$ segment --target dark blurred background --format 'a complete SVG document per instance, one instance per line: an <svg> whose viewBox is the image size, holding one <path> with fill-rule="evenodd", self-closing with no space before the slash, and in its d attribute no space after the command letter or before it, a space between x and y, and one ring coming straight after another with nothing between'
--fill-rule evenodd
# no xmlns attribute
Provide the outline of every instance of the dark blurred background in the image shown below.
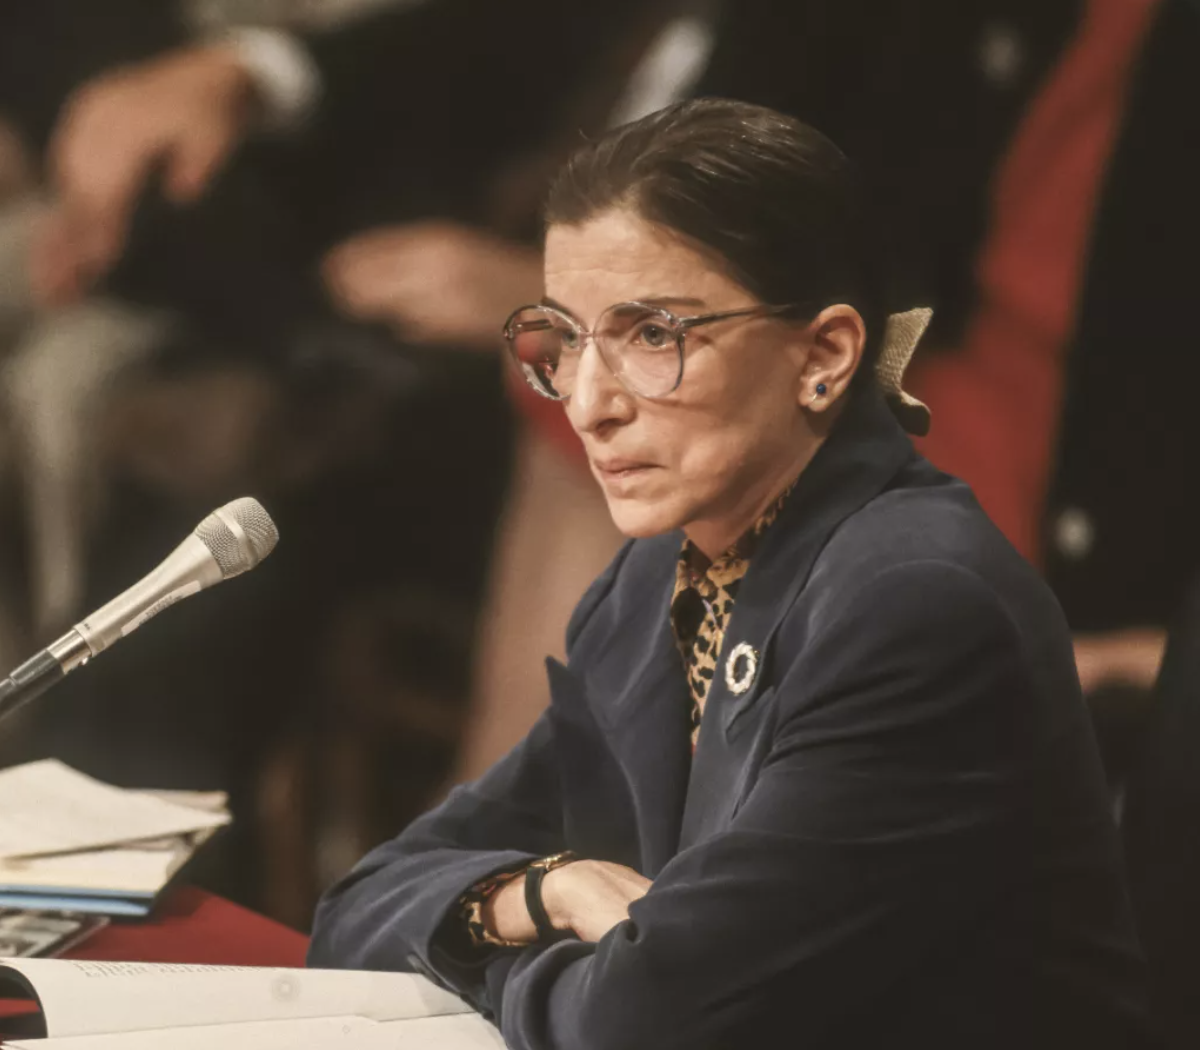
<svg viewBox="0 0 1200 1050"><path fill-rule="evenodd" d="M727 95L777 107L816 124L852 155L872 192L894 308L932 304L936 318L909 383L934 409L926 455L967 480L1014 544L1048 576L1076 633L1078 664L1120 812L1140 769L1161 767L1159 664L1196 579L1195 468L1200 362L1193 321L1200 222L1200 4L1193 0L612 0L606 5L526 0L9 0L0 9L0 657L10 668L143 575L212 508L239 495L258 496L280 526L280 547L255 573L183 603L0 729L4 763L52 755L118 785L229 790L236 825L195 862L194 880L303 929L320 889L461 779L477 774L519 738L547 700L541 657L559 651L569 609L620 542L558 407L515 385L503 366L500 328L510 309L540 297L539 202L551 173L580 138L693 94ZM1196 681L1179 672L1172 689L1195 695Z"/></svg>

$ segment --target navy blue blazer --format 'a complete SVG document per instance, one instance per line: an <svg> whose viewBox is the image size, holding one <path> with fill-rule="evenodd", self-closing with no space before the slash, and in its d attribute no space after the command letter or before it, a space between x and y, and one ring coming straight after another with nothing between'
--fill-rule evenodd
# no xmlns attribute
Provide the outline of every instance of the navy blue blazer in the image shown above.
<svg viewBox="0 0 1200 1050"><path fill-rule="evenodd" d="M724 654L744 642L759 652L757 677L742 695L732 695L720 670L710 692L695 754L689 752L687 684L668 618L680 534L630 542L580 602L568 630L568 663L549 662L553 704L521 745L484 775L366 858L323 898L316 916L309 965L423 971L457 991L497 1022L510 1046L524 1050L727 1048L786 1041L804 1047L1126 1047L1146 1045L1144 981L1099 763L1076 676L1068 631L1053 596L984 516L967 487L923 461L873 391L852 402L751 561L727 630ZM654 885L602 941L471 952L457 935L456 902L466 889L489 873L564 849L632 866Z"/></svg>

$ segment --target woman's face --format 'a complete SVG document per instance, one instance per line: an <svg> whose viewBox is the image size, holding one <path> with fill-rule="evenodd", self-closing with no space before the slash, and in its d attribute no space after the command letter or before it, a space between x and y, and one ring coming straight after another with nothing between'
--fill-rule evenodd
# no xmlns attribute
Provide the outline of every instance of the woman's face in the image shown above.
<svg viewBox="0 0 1200 1050"><path fill-rule="evenodd" d="M809 410L823 357L814 350L814 325L763 317L733 319L696 327L686 334L683 379L675 393L654 400L632 394L617 380L590 342L585 347L572 394L564 404L569 420L581 438L616 525L627 535L643 537L681 528L711 557L735 541L774 497L802 470L820 443L824 427ZM546 301L566 311L590 331L607 306L626 301L652 302L682 317L760 306L753 296L723 272L715 261L671 232L624 210L611 210L577 226L554 226L547 232L546 259ZM843 384L839 382L826 399L830 404Z"/></svg>

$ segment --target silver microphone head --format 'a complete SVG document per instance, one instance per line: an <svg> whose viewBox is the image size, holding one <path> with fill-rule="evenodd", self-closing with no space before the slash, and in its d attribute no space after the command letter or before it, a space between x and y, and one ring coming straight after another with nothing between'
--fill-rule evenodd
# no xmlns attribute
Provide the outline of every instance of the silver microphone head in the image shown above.
<svg viewBox="0 0 1200 1050"><path fill-rule="evenodd" d="M222 579L229 579L257 566L274 549L279 537L278 530L262 505L253 497L244 497L232 501L208 515L194 530L194 534L210 552L220 568Z"/></svg>

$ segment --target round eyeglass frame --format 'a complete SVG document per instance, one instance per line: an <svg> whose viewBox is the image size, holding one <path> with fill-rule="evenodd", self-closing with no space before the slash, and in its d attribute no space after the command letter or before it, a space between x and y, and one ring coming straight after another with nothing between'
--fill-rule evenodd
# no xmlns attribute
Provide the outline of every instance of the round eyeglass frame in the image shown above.
<svg viewBox="0 0 1200 1050"><path fill-rule="evenodd" d="M606 366L616 379L632 394L652 400L664 398L677 391L683 380L686 333L692 328L736 318L776 316L802 309L802 304L765 305L700 315L681 316L659 305L633 300L611 305L602 312L597 324L614 311L632 308L662 317L675 343L678 363L674 383L669 389L659 393L648 394L638 390L619 365L610 360L595 335L595 329L589 330L564 310L544 303L527 304L514 310L505 321L503 330L509 357L519 373L537 394L553 401L566 401L571 395L554 392L529 373L533 366L519 358L515 344L519 332L515 327L519 316L526 311L537 311L558 317L575 330L579 338L578 354L582 355L589 341L595 346Z"/></svg>

